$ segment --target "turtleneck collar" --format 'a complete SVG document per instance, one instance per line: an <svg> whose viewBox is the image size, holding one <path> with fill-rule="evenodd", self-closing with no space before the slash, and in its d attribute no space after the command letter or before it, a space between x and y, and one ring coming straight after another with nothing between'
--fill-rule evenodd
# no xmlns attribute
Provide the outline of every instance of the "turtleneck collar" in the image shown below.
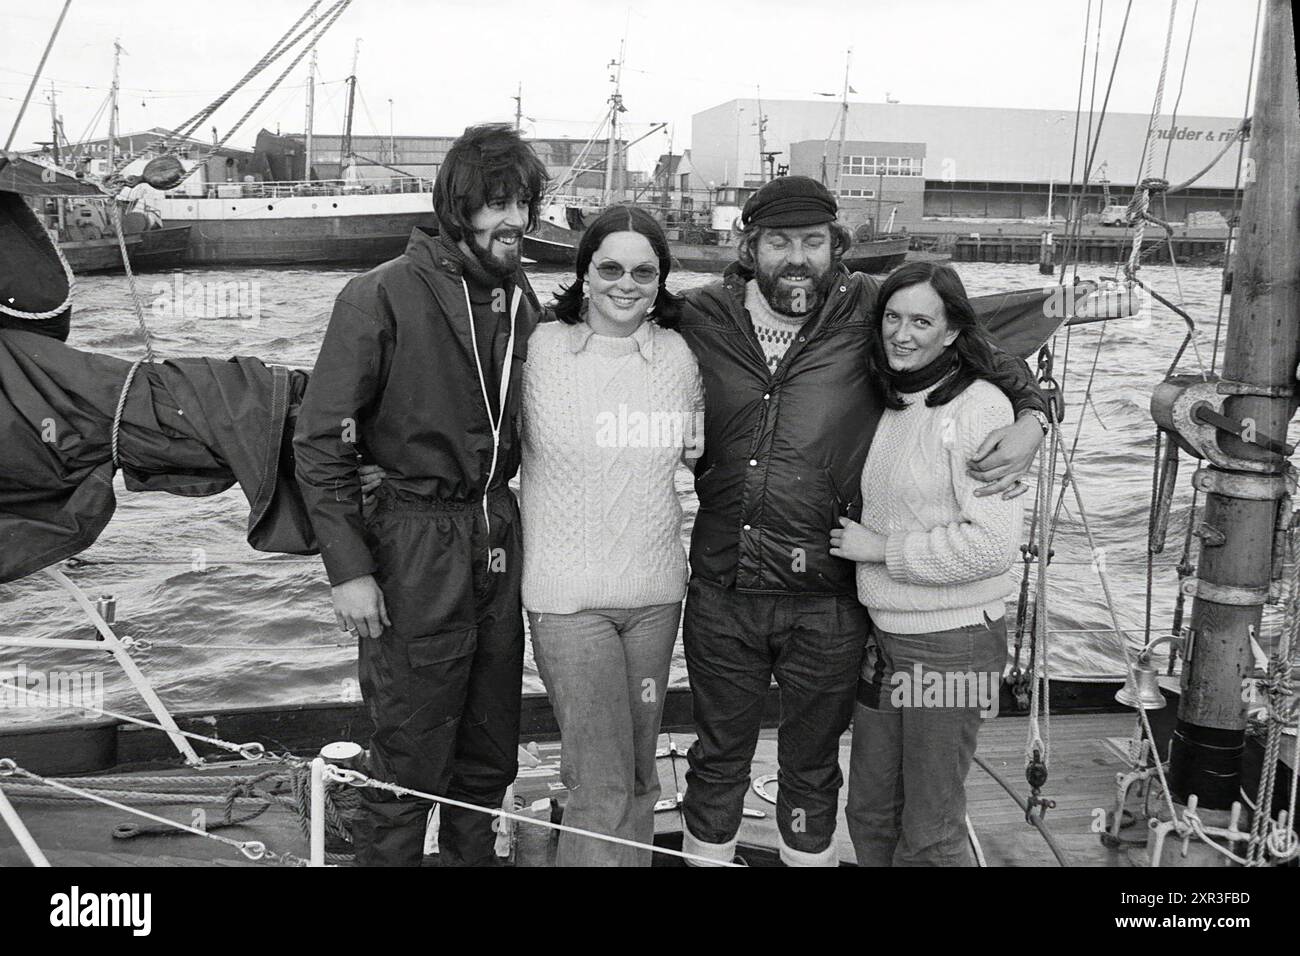
<svg viewBox="0 0 1300 956"><path fill-rule="evenodd" d="M745 307L754 322L772 327L785 328L798 331L812 316L787 316L773 310L759 289L757 279L751 278L745 283Z"/></svg>

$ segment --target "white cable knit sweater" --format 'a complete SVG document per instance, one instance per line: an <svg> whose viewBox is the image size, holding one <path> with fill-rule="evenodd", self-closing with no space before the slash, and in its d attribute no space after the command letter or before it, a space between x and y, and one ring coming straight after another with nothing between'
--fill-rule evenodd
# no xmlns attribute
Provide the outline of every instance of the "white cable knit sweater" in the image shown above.
<svg viewBox="0 0 1300 956"><path fill-rule="evenodd" d="M630 337L596 335L586 323L545 322L530 337L522 387L522 463L520 485L524 541L523 604L530 612L569 613L595 608L629 608L680 601L686 592L687 562L681 539L681 509L673 480L684 448L702 450L702 386L694 354L681 336L647 321Z"/></svg>
<svg viewBox="0 0 1300 956"><path fill-rule="evenodd" d="M886 536L886 562L859 562L857 576L859 598L881 630L897 633L921 633L952 629L1001 617L1005 612L1005 599L1015 588L1006 573L1013 563L1021 531L1022 512L1020 499L1004 500L1001 496L975 497L972 492L981 484L966 474L966 463L991 430L1013 423L1011 404L996 386L978 379L949 403L933 408L924 404L928 391L903 396L908 408L883 412L861 478L864 527Z"/></svg>

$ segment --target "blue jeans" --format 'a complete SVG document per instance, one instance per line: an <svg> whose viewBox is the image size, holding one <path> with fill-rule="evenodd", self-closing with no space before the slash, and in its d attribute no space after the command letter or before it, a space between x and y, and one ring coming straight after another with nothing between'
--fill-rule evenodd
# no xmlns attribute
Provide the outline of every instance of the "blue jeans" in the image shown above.
<svg viewBox="0 0 1300 956"><path fill-rule="evenodd" d="M864 661L855 712L846 818L859 866L973 866L965 825L966 803L965 785L983 718L996 714L998 690L1007 655L1005 619L939 632L919 634L896 634L875 630Z"/></svg>
<svg viewBox="0 0 1300 956"><path fill-rule="evenodd" d="M528 613L535 659L561 730L561 776L569 792L564 814L565 825L649 844L654 837L654 806L661 792L655 754L672 653L681 613L680 603L625 609L592 609L570 614ZM560 833L556 866L649 866L652 852L564 832Z"/></svg>

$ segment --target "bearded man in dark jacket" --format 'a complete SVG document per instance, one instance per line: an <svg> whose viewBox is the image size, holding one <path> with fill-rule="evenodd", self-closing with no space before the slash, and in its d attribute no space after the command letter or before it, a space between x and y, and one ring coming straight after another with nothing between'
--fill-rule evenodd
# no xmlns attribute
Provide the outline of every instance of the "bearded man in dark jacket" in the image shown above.
<svg viewBox="0 0 1300 956"><path fill-rule="evenodd" d="M485 807L498 808L516 773L524 637L520 596L522 562L518 504L507 484L519 468L518 409L526 340L540 317L540 307L520 265L523 232L535 226L546 172L531 148L507 125L470 127L450 148L437 177L434 196L441 234L414 229L405 254L349 282L338 297L301 409L294 443L298 478L321 549L339 626L358 634L360 686L375 729L370 743L369 772L374 778ZM421 865L429 802L363 787L364 804L354 831L358 865ZM444 865L491 864L495 836L487 814L444 805L441 816L439 857ZM386 475L372 515L363 518L360 459L381 466Z"/></svg>
<svg viewBox="0 0 1300 956"><path fill-rule="evenodd" d="M839 741L850 722L869 619L856 594L854 563L829 554L828 531L861 514L860 475L882 407L868 380L868 328L873 319L877 279L847 271L840 261L852 242L828 190L811 179L791 176L773 180L746 204L738 260L717 283L688 292L679 329L697 356L705 387L705 451L695 470L699 508L691 539L691 577L685 609L683 637L698 738L689 750L683 850L721 862L732 860L768 688L774 676L781 694L777 815L781 857L789 865L837 865L834 829L840 785ZM998 353L999 382L1021 418L988 437L971 473L992 483L982 492L1016 494L1042 440L1045 406L1024 361Z"/></svg>

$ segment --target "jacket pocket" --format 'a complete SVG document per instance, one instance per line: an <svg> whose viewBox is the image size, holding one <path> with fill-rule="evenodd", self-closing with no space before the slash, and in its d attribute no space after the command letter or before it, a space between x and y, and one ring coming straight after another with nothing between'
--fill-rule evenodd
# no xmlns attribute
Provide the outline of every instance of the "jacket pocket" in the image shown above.
<svg viewBox="0 0 1300 956"><path fill-rule="evenodd" d="M442 514L401 512L379 512L370 520L369 529L374 538L373 554L377 565L376 579L383 593L391 625L389 633L403 640L421 639L426 636L454 633L473 626L475 605L472 584L474 554L467 526Z"/></svg>
<svg viewBox="0 0 1300 956"><path fill-rule="evenodd" d="M716 463L695 480L695 487L701 508L717 512L725 512L739 508L743 496L744 472L748 466L746 461L737 460Z"/></svg>

